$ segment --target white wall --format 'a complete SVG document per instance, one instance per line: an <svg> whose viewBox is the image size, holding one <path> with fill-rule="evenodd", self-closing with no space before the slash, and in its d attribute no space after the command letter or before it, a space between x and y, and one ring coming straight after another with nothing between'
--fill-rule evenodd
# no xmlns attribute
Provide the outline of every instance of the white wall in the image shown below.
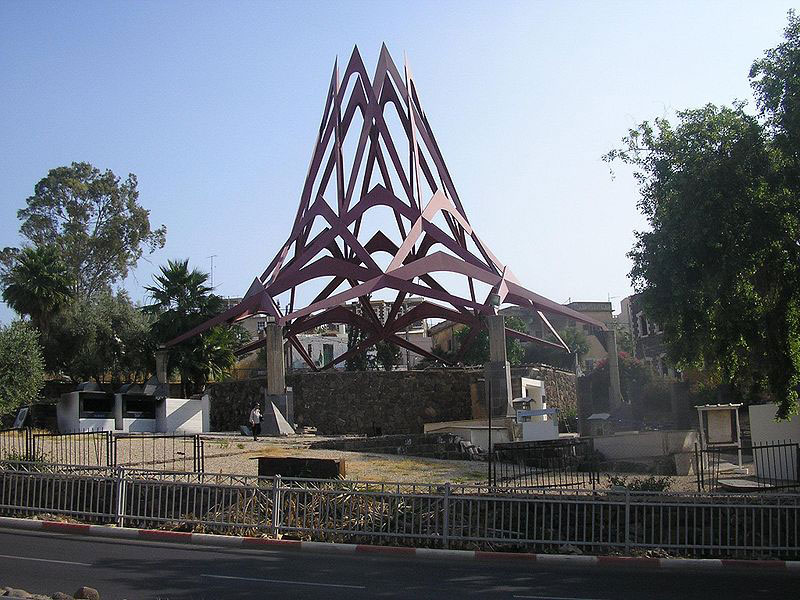
<svg viewBox="0 0 800 600"><path fill-rule="evenodd" d="M772 442L783 442L800 443L800 416L796 415L789 420L776 422L777 404L769 404L749 406L749 410L751 437L754 445ZM798 479L796 450L789 448L777 448L773 451L754 449L754 464L755 474L779 479L794 480Z"/></svg>
<svg viewBox="0 0 800 600"><path fill-rule="evenodd" d="M674 431L652 431L593 437L594 448L610 460L618 460L657 457L678 453L694 452L694 444L698 442L698 436L695 431L685 430L676 430Z"/></svg>
<svg viewBox="0 0 800 600"><path fill-rule="evenodd" d="M752 442L756 444L779 441L788 441L800 443L800 416L795 416L790 420L776 422L777 404L772 403L761 405L754 405L749 407L750 426Z"/></svg>
<svg viewBox="0 0 800 600"><path fill-rule="evenodd" d="M201 399L167 398L158 404L156 411L157 422L156 431L170 433L174 432L195 433L202 433L208 431L209 411L209 403L208 396L204 395Z"/></svg>

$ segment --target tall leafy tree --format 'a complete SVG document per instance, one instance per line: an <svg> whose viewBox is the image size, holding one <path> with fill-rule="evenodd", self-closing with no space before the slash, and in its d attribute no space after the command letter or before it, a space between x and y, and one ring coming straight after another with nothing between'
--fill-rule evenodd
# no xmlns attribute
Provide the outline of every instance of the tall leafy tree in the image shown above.
<svg viewBox="0 0 800 600"><path fill-rule="evenodd" d="M137 179L132 173L123 181L110 170L102 172L88 163L82 162L53 169L36 184L33 195L26 199L27 207L18 211L18 217L22 222L19 232L34 246L55 246L67 267L76 299L86 299L104 290L127 275L129 269L135 265L146 248L151 252L164 246L166 231L163 226L152 230L149 219L149 212L138 203ZM13 249L3 251L3 261L7 264L15 259Z"/></svg>
<svg viewBox="0 0 800 600"><path fill-rule="evenodd" d="M13 412L20 406L35 401L44 383L44 366L37 331L29 324L20 321L16 321L7 326L0 327L0 417Z"/></svg>
<svg viewBox="0 0 800 600"><path fill-rule="evenodd" d="M189 269L188 260L178 261L170 260L154 278L154 285L145 288L152 298L154 303L144 309L154 317L152 332L158 343L164 343L201 324L222 311L224 306L222 298L211 293L213 289L207 284L209 275L197 269ZM201 391L210 377L223 375L235 363L234 350L246 340L246 334L238 327L230 328L219 326L169 349L169 365L180 373L185 396Z"/></svg>
<svg viewBox="0 0 800 600"><path fill-rule="evenodd" d="M400 349L394 344L390 342L381 340L376 345L376 355L375 360L385 371L389 371L393 370L393 367L399 363L401 354Z"/></svg>
<svg viewBox="0 0 800 600"><path fill-rule="evenodd" d="M33 324L46 339L53 316L70 303L72 298L73 282L56 246L47 245L37 247L26 247L17 253L10 269L3 273L0 279L3 289L2 296L4 301L14 310L21 315L28 316Z"/></svg>
<svg viewBox="0 0 800 600"><path fill-rule="evenodd" d="M637 291L641 291L649 314L663 325L672 360L680 366L706 369L733 386L746 397L759 397L767 392L778 404L782 418L796 411L800 373L800 174L797 151L800 127L797 93L800 88L800 24L791 12L784 42L752 66L751 75L761 118L748 114L741 102L730 107L707 106L678 112L674 123L664 119L641 123L625 136L622 147L609 153L606 158L632 165L640 188L639 210L646 216L651 230L637 233L637 241L629 255L633 261L631 277Z"/></svg>
<svg viewBox="0 0 800 600"><path fill-rule="evenodd" d="M54 324L52 334L45 348L45 354L48 364L76 381L93 379L99 383L110 381L112 388L125 381L142 380L153 370L152 359L155 348L150 332L151 318L133 304L126 292L121 291L116 294L105 292L89 300L79 300L69 307Z"/></svg>
<svg viewBox="0 0 800 600"><path fill-rule="evenodd" d="M462 355L462 362L466 365L481 365L489 361L489 336L487 330L482 330L473 339ZM508 362L512 365L519 365L524 355L524 349L519 340L506 335L506 349ZM515 316L505 317L505 327L523 332L527 330L523 320ZM466 342L470 331L468 327L463 327L455 333L458 349Z"/></svg>
<svg viewBox="0 0 800 600"><path fill-rule="evenodd" d="M373 366L374 361L368 352L368 347L351 356L345 360L345 368L349 371L364 371ZM368 337L368 332L359 328L351 326L348 330L348 351L354 348Z"/></svg>

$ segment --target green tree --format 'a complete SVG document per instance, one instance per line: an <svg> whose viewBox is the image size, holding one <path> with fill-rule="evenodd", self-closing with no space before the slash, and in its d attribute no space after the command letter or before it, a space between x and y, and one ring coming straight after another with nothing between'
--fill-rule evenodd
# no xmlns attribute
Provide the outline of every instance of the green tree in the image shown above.
<svg viewBox="0 0 800 600"><path fill-rule="evenodd" d="M635 353L635 343L630 332L620 328L616 329L616 335L617 347L620 352L624 352L633 356Z"/></svg>
<svg viewBox="0 0 800 600"><path fill-rule="evenodd" d="M109 378L113 389L123 381L143 380L153 369L152 359L155 346L150 333L151 319L132 303L126 292L121 291L116 294L104 292L91 299L78 301L68 308L54 325L52 335L44 351L49 363L75 381L93 379L100 384Z"/></svg>
<svg viewBox="0 0 800 600"><path fill-rule="evenodd" d="M155 301L144 310L154 316L154 321L151 330L157 343L162 344L199 325L221 312L224 307L222 299L212 293L212 288L206 284L210 275L197 269L189 269L188 260L180 261L169 260L167 265L160 268L160 274L153 277L155 285L144 287ZM169 352L169 366L179 372L185 396L202 391L209 378L222 376L235 362L234 351L247 337L240 327L232 327L230 332L226 326L219 326L172 347Z"/></svg>
<svg viewBox="0 0 800 600"><path fill-rule="evenodd" d="M800 172L798 167L800 43L800 24L791 12L784 42L754 64L750 74L762 120L746 113L741 102L729 107L708 106L678 112L675 123L662 119L643 123L628 132L621 149L611 151L606 158L632 165L640 188L639 208L646 217L652 230L637 233L637 241L629 255L633 261L631 277L637 291L641 291L649 315L663 325L671 359L682 368L693 367L716 373L722 382L731 383L744 397L756 397L767 391L779 405L779 415L784 418L797 410L797 389L800 379Z"/></svg>
<svg viewBox="0 0 800 600"><path fill-rule="evenodd" d="M466 365L480 365L489 361L489 340L488 331L484 329L476 335L462 355L462 362ZM506 342L507 359L512 366L520 364L524 355L524 349L520 341L507 335ZM515 316L505 317L505 324L506 328L523 332L527 330L523 320ZM465 327L460 329L455 333L456 347L460 348L466 342L471 328Z"/></svg>
<svg viewBox="0 0 800 600"><path fill-rule="evenodd" d="M349 371L364 371L373 366L373 361L368 352L368 347L351 356L345 360L345 368ZM351 325L348 329L348 351L354 348L368 337L368 332Z"/></svg>
<svg viewBox="0 0 800 600"><path fill-rule="evenodd" d="M588 339L583 331L574 327L569 327L558 333L562 339L569 347L572 353L576 353L579 359L587 354L590 349Z"/></svg>
<svg viewBox="0 0 800 600"><path fill-rule="evenodd" d="M56 247L52 246L25 247L16 254L12 265L0 278L3 289L2 296L7 305L21 315L28 316L31 322L41 333L43 338L47 338L52 317L71 302L72 296L72 281Z"/></svg>
<svg viewBox="0 0 800 600"><path fill-rule="evenodd" d="M53 169L36 184L33 195L26 200L27 207L18 211L18 218L22 221L20 233L35 246L53 246L57 248L67 268L76 298L85 299L109 288L112 284L125 278L130 268L134 267L146 247L151 252L165 245L166 228L151 229L148 211L138 204L137 178L132 174L123 182L109 170L102 172L88 163L81 162ZM3 252L5 265L14 260L14 249L7 249Z"/></svg>
<svg viewBox="0 0 800 600"><path fill-rule="evenodd" d="M0 417L12 413L20 406L35 401L44 383L44 365L38 339L38 332L30 325L20 321L16 321L7 326L0 327Z"/></svg>
<svg viewBox="0 0 800 600"><path fill-rule="evenodd" d="M386 371L391 371L395 365L397 365L400 359L401 353L399 348L394 344L383 339L376 344L376 354L375 361Z"/></svg>

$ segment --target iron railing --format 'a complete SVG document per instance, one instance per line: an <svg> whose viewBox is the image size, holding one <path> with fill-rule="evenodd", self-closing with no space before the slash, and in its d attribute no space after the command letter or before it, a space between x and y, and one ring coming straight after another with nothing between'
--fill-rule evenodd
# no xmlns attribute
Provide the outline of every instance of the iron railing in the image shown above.
<svg viewBox="0 0 800 600"><path fill-rule="evenodd" d="M744 460L741 468L738 464L738 449L711 447L702 449L696 444L694 451L694 466L698 492L714 492L723 487L720 482L727 480L736 480L738 485L761 491L780 490L800 490L800 444L794 442L776 441L742 446L741 455L749 460Z"/></svg>
<svg viewBox="0 0 800 600"><path fill-rule="evenodd" d="M28 428L23 429L0 430L0 460L49 463L61 465L104 467L126 466L143 468L149 470L159 470L203 473L205 466L204 443L199 434L180 434L118 433L107 431L87 431L68 433L37 433Z"/></svg>
<svg viewBox="0 0 800 600"><path fill-rule="evenodd" d="M790 559L800 558L800 495L714 495L647 493L624 491L560 490L521 494L476 486L413 484L390 484L384 489L372 482L253 477L241 484L232 476L158 472L112 468L67 466L62 473L57 465L34 463L0 463L0 514L12 516L61 515L96 523L327 541L475 549L508 549L539 552L558 551L567 545L592 553L635 552L659 547L675 555L702 557L766 557Z"/></svg>
<svg viewBox="0 0 800 600"><path fill-rule="evenodd" d="M113 459L111 463L115 466L123 466L138 467L148 470L178 471L202 473L204 469L204 444L199 434L166 434L128 433L113 435Z"/></svg>
<svg viewBox="0 0 800 600"><path fill-rule="evenodd" d="M570 440L555 442L541 441L531 442L498 443L494 445L493 460L490 483L495 486L513 488L518 490L561 487L594 488L599 480L599 475L591 444L584 440Z"/></svg>
<svg viewBox="0 0 800 600"><path fill-rule="evenodd" d="M22 429L0 429L0 460L17 461L23 461L32 460L31 441L32 432L30 428Z"/></svg>

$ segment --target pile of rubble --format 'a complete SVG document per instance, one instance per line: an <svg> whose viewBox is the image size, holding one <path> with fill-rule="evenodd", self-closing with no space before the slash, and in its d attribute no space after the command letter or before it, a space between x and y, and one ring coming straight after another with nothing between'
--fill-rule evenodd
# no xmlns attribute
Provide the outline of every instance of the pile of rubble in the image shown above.
<svg viewBox="0 0 800 600"><path fill-rule="evenodd" d="M76 591L72 596L62 592L56 592L50 596L30 593L25 590L6 586L2 588L2 593L0 593L0 597L11 599L46 600L73 600L77 599L88 600L100 600L99 592L95 589L87 586L83 586Z"/></svg>

